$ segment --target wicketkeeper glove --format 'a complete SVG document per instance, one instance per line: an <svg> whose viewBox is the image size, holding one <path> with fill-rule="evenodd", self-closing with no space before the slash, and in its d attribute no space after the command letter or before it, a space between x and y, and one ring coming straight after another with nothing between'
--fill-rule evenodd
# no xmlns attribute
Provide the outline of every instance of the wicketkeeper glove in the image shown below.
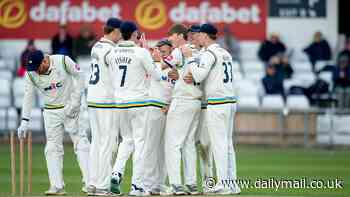
<svg viewBox="0 0 350 197"><path fill-rule="evenodd" d="M73 104L72 103L67 105L66 105L64 110L65 114L68 118L74 118L78 116L80 109L80 104L75 104L77 103Z"/></svg>
<svg viewBox="0 0 350 197"><path fill-rule="evenodd" d="M27 129L28 131L29 121L27 120L22 120L20 125L17 131L18 138L24 138L26 137Z"/></svg>

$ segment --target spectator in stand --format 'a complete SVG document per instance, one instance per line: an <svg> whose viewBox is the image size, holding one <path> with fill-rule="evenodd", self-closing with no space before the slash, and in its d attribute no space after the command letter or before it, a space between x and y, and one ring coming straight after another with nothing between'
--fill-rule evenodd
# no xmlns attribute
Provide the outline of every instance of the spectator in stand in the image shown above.
<svg viewBox="0 0 350 197"><path fill-rule="evenodd" d="M74 53L73 53L76 58L83 57L90 57L91 49L94 44L96 40L96 36L95 35L92 31L90 27L87 25L83 25L80 30L80 33L74 42Z"/></svg>
<svg viewBox="0 0 350 197"><path fill-rule="evenodd" d="M66 25L61 25L60 24L58 33L53 37L51 43L52 53L55 54L61 54L66 55L72 58L73 46L73 40L70 34L68 33Z"/></svg>
<svg viewBox="0 0 350 197"><path fill-rule="evenodd" d="M26 48L24 50L21 54L20 61L20 66L17 71L17 76L19 77L23 77L25 74L26 70L26 66L28 62L28 58L30 53L37 50L35 46L34 41L33 39L29 39Z"/></svg>
<svg viewBox="0 0 350 197"><path fill-rule="evenodd" d="M306 48L305 47L304 51L307 55L312 65L312 70L315 71L315 65L317 61L322 60L330 60L331 58L331 51L330 47L328 43L323 37L322 33L320 32L316 32L314 35L314 39L312 43Z"/></svg>
<svg viewBox="0 0 350 197"><path fill-rule="evenodd" d="M283 79L289 79L291 78L294 71L290 64L287 56L284 56L278 55L270 58L270 60L269 64L274 66L276 70L278 76Z"/></svg>
<svg viewBox="0 0 350 197"><path fill-rule="evenodd" d="M342 108L350 108L350 59L345 55L339 57L338 62L333 74L333 81L335 85L335 92L339 101L338 106Z"/></svg>
<svg viewBox="0 0 350 197"><path fill-rule="evenodd" d="M283 96L284 96L283 79L279 74L278 76L276 69L274 65L270 64L269 64L266 69L266 76L262 79L263 87L264 85L265 94L279 94Z"/></svg>
<svg viewBox="0 0 350 197"><path fill-rule="evenodd" d="M276 55L283 54L286 52L286 48L284 44L281 42L279 37L277 33L272 33L270 37L270 40L266 40L262 43L258 52L259 59L266 63L268 63L271 57L275 56Z"/></svg>
<svg viewBox="0 0 350 197"><path fill-rule="evenodd" d="M347 56L350 61L350 38L348 38L345 44L345 46L344 50L341 51L338 55L338 59L342 56Z"/></svg>

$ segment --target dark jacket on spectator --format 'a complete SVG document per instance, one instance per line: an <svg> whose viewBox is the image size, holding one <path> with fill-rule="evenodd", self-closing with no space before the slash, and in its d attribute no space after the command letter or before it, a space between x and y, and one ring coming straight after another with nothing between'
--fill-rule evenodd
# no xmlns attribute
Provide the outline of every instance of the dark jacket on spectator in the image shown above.
<svg viewBox="0 0 350 197"><path fill-rule="evenodd" d="M327 41L326 40L322 40L319 42L314 42L304 49L304 52L308 55L309 59L313 66L314 64L315 66L316 61L321 60L330 60L331 58L331 50Z"/></svg>
<svg viewBox="0 0 350 197"><path fill-rule="evenodd" d="M293 70L293 69L290 64L277 64L276 66L275 64L277 74L280 78L285 79L289 79L291 78L294 71Z"/></svg>
<svg viewBox="0 0 350 197"><path fill-rule="evenodd" d="M333 74L333 80L335 84L335 86L346 87L350 87L350 66L345 67L347 68L342 69L338 67L335 68Z"/></svg>
<svg viewBox="0 0 350 197"><path fill-rule="evenodd" d="M92 47L95 41L95 37L96 36L92 35L87 38L83 37L84 36L79 35L76 39L74 43L74 55L75 57L84 56L90 56L91 50Z"/></svg>
<svg viewBox="0 0 350 197"><path fill-rule="evenodd" d="M272 76L266 75L262 80L264 88L266 94L279 94L283 96L284 94L283 82L283 78L282 78L278 75Z"/></svg>
<svg viewBox="0 0 350 197"><path fill-rule="evenodd" d="M261 60L265 62L268 62L272 56L273 56L279 53L283 53L286 51L286 47L285 46L282 42L272 43L271 41L267 40L262 43L258 52L258 55Z"/></svg>
<svg viewBox="0 0 350 197"><path fill-rule="evenodd" d="M350 50L345 49L338 54L338 59L342 56L346 56L349 60L350 58Z"/></svg>
<svg viewBox="0 0 350 197"><path fill-rule="evenodd" d="M73 41L72 37L68 34L66 35L66 39L61 42L59 38L59 34L56 34L53 38L51 42L52 52L54 54L61 54L71 56L69 57L73 58Z"/></svg>

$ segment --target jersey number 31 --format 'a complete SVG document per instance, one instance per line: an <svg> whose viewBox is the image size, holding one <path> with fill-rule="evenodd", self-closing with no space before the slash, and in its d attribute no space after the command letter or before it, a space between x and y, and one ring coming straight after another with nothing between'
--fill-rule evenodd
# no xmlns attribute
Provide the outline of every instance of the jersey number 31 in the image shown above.
<svg viewBox="0 0 350 197"><path fill-rule="evenodd" d="M223 80L224 83L232 82L233 79L232 66L231 62L223 62L223 64L225 71L224 69L225 78Z"/></svg>

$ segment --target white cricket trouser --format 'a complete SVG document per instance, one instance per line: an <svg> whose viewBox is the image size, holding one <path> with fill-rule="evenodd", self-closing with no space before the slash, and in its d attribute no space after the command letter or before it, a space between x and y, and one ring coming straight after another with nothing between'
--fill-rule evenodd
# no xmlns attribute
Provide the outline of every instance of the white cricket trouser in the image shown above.
<svg viewBox="0 0 350 197"><path fill-rule="evenodd" d="M196 156L195 139L195 135L199 120L201 105L201 101L197 100L183 99L173 99L170 105L168 113L166 122L165 139L165 157L167 170L170 184L181 185L181 156L183 156L184 162L184 172L185 184L191 185L196 183Z"/></svg>
<svg viewBox="0 0 350 197"><path fill-rule="evenodd" d="M118 147L116 160L113 167L113 171L111 172L117 173L124 174L127 161L130 157L131 155L134 151L134 144L132 134L132 132L128 130L120 130L120 137L121 137L120 141L121 141Z"/></svg>
<svg viewBox="0 0 350 197"><path fill-rule="evenodd" d="M145 131L145 123L146 119L145 114L145 108L141 107L142 108L118 109L117 112L120 119L120 126L119 124L122 140L122 142L119 148L117 158L115 165L119 165L118 160L120 157L120 151L123 155L122 159L126 159L126 155L130 155L130 151L133 143L134 148L133 157L133 168L132 183L138 186L142 186L142 181L143 165L145 158L142 157L142 152L144 147ZM119 149L124 148L124 151ZM122 146L123 142L125 146Z"/></svg>
<svg viewBox="0 0 350 197"><path fill-rule="evenodd" d="M219 105L207 105L206 118L208 128L208 132L210 137L210 142L216 166L217 174L219 182L223 180L236 180L236 163L235 154L232 141L234 125L234 120L236 109L236 104L221 104Z"/></svg>
<svg viewBox="0 0 350 197"><path fill-rule="evenodd" d="M202 179L204 180L208 177L213 177L213 157L212 152L210 146L210 140L208 132L207 124L206 119L206 109L202 109L201 111L198 129L196 135L197 147L199 155L200 165L200 170Z"/></svg>
<svg viewBox="0 0 350 197"><path fill-rule="evenodd" d="M54 109L52 110L44 110L43 114L44 120L45 129L46 137L45 155L48 169L48 173L51 186L55 186L56 188L60 188L64 187L63 172L63 158L64 152L63 145L64 129L68 132L70 136L74 146L74 151L77 157L78 163L81 170L84 183L88 183L88 158L89 154L90 144L85 133L79 133L78 122L78 118L74 119L67 119L64 113L64 109Z"/></svg>
<svg viewBox="0 0 350 197"><path fill-rule="evenodd" d="M119 125L119 120L115 109L89 108L89 112L91 129L91 146L89 158L89 185L94 186L99 189L109 189L110 185L110 180L112 168L112 153L114 145L117 143L119 134L117 129L117 125Z"/></svg>
<svg viewBox="0 0 350 197"><path fill-rule="evenodd" d="M145 139L145 143L143 151L143 157L146 158L143 168L144 173L143 176L143 186L145 190L149 191L154 188L159 188L159 186L165 184L166 176L166 169L164 163L164 130L166 117L164 113L162 112L160 108L152 107L148 107L145 112L146 120L145 134L146 138Z"/></svg>
<svg viewBox="0 0 350 197"><path fill-rule="evenodd" d="M87 103L86 98L86 93L82 94L80 109L79 116L79 126L80 132L85 132L83 133L89 134L91 132L89 116Z"/></svg>

